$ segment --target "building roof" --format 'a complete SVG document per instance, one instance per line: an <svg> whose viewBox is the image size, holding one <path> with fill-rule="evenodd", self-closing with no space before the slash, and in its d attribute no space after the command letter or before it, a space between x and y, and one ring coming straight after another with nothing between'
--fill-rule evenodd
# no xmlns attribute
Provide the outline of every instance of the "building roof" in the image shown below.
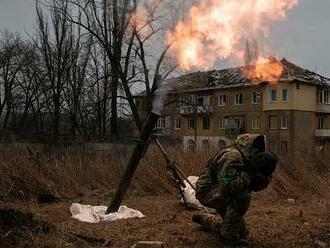
<svg viewBox="0 0 330 248"><path fill-rule="evenodd" d="M181 92L197 91L227 88L233 88L258 85L257 84L270 82L275 79L269 78L263 78L262 75L260 77L248 78L246 75L246 71L251 67L242 66L238 67L218 70L202 71L186 74L175 78L171 78L163 81L162 85L158 91ZM296 65L283 58L281 61L271 57L268 63L281 63L283 66L283 71L280 78L275 80L279 82L298 82L329 87L330 85L330 79ZM139 94L144 96L144 93Z"/></svg>

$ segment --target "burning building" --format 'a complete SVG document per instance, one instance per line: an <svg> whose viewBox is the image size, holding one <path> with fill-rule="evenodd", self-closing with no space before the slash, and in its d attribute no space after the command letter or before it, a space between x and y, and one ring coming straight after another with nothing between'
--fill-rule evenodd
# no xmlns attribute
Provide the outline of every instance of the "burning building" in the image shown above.
<svg viewBox="0 0 330 248"><path fill-rule="evenodd" d="M293 64L285 59L279 60L273 58L265 63L249 66L191 73L164 81L167 97L161 117L158 121L157 126L163 136L181 143L184 149L208 149L212 147L219 148L230 144L237 135L244 133L261 133L266 135L268 149L273 152L283 157L289 154L306 154L310 155L324 151L330 151L330 80L322 76ZM146 116L146 98L142 92L136 99L141 116ZM161 90L158 94L162 94Z"/></svg>

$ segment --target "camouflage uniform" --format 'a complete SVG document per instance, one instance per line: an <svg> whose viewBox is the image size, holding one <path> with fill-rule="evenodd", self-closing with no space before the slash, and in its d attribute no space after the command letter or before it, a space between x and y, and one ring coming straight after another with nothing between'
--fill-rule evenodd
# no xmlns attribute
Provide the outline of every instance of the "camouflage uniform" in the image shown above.
<svg viewBox="0 0 330 248"><path fill-rule="evenodd" d="M208 164L197 182L196 189L196 198L205 206L216 209L224 221L219 228L219 232L222 237L229 240L238 240L247 237L247 231L243 217L248 209L250 204L251 194L249 188L251 176L248 172L248 162L253 154L265 151L265 146L264 135L245 134L239 136L233 146L223 150L208 161Z"/></svg>

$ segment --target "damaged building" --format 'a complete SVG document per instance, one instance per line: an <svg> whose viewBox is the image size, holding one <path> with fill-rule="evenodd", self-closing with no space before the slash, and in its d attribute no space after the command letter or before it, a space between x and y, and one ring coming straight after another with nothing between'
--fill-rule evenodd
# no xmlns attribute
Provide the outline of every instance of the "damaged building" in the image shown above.
<svg viewBox="0 0 330 248"><path fill-rule="evenodd" d="M246 67L242 67L191 73L164 81L165 86L161 88L159 94L167 94L167 99L161 117L157 123L157 127L161 134L169 139L180 143L185 150L220 148L231 144L238 135L244 133L260 133L266 135L268 151L269 150L283 157L294 154L319 155L330 150L330 80L318 74L302 68L286 60L276 60L283 65L283 72L276 82L269 81L261 75L251 80L246 77ZM143 92L136 97L137 106L142 117L147 115L147 98Z"/></svg>

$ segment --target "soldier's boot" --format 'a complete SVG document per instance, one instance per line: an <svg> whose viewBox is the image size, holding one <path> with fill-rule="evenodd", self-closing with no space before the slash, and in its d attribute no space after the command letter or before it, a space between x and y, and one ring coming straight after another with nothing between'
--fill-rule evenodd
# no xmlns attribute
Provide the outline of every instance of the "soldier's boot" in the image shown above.
<svg viewBox="0 0 330 248"><path fill-rule="evenodd" d="M207 231L219 234L221 238L221 243L223 248L228 247L247 247L248 243L245 238L247 238L248 232L245 225L244 219L242 219L242 222L238 221L236 227L231 223L227 223L223 225L221 218L212 214L208 214L199 214L193 215L193 222L200 224L203 229Z"/></svg>
<svg viewBox="0 0 330 248"><path fill-rule="evenodd" d="M244 220L234 209L229 207L227 210L223 219L223 222L220 229L220 235L222 243L228 245L237 246L241 246L248 245L248 241L246 240L248 233Z"/></svg>
<svg viewBox="0 0 330 248"><path fill-rule="evenodd" d="M193 215L193 222L200 224L203 229L210 232L219 233L221 228L221 224L222 224L221 218L216 215L212 214L208 214L204 213L206 214L199 214Z"/></svg>

